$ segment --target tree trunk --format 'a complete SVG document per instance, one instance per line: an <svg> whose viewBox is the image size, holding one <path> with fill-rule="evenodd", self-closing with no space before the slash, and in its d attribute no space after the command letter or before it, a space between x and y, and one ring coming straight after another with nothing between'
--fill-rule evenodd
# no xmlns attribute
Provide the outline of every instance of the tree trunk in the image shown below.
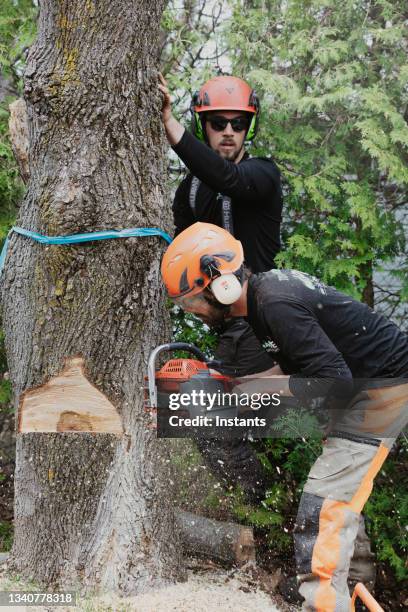
<svg viewBox="0 0 408 612"><path fill-rule="evenodd" d="M373 273L373 268L372 261L368 261L368 262L359 266L361 279L363 279L365 283L362 295L362 301L366 304L372 308L374 308L374 296Z"/></svg>
<svg viewBox="0 0 408 612"><path fill-rule="evenodd" d="M189 512L178 511L176 519L185 551L192 556L197 556L240 566L250 561L255 562L256 554L253 531L251 527L245 527L238 524L218 521L193 514Z"/></svg>
<svg viewBox="0 0 408 612"><path fill-rule="evenodd" d="M143 379L149 350L168 339L169 329L158 268L165 243L157 237L97 242L71 246L44 246L13 234L4 272L4 321L9 365L17 409L34 394L36 401L30 408L40 413L50 399L50 383L67 371L67 364L80 364L81 381L76 390L94 388L94 408L98 411L98 400L110 414L101 430L77 426L85 421L73 410L65 410L55 431L38 429L18 432L15 483L15 538L10 560L12 570L45 586L81 585L127 594L136 593L180 577L180 562L166 471L168 448L148 427L143 409ZM169 212L164 200L165 175L155 52L164 0L115 1L43 0L41 4L38 39L30 51L25 77L25 91L30 139L30 181L17 224L50 236L133 227L169 227Z"/></svg>

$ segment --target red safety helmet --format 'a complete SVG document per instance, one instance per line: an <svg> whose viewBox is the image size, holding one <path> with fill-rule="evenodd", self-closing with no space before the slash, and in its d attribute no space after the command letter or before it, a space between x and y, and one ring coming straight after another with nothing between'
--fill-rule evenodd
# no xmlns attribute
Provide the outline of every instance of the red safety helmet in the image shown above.
<svg viewBox="0 0 408 612"><path fill-rule="evenodd" d="M250 141L255 137L258 127L260 106L258 97L255 91L243 80L239 78L231 76L218 76L209 80L201 87L199 91L194 93L190 109L192 114L192 130L195 136L200 140L205 141L205 135L200 115L202 113L213 111L244 111L253 115L246 136L246 140Z"/></svg>

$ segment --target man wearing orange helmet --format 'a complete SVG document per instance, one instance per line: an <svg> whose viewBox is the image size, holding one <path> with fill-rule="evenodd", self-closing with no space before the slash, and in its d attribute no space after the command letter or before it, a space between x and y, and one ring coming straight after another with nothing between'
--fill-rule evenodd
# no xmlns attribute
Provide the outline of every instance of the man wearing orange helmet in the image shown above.
<svg viewBox="0 0 408 612"><path fill-rule="evenodd" d="M163 77L159 87L163 95L162 119L168 140L175 152L191 172L182 182L176 192L173 207L176 235L197 221L213 223L225 228L242 242L247 264L255 273L275 268L274 259L280 248L280 228L282 208L282 200L279 170L274 162L267 158L250 158L244 145L255 137L259 121L259 103L257 95L244 80L230 76L219 76L209 80L194 94L191 106L193 136L172 116L170 95Z"/></svg>
<svg viewBox="0 0 408 612"><path fill-rule="evenodd" d="M295 270L275 270L255 275L245 268L242 245L225 230L211 224L197 223L176 237L163 256L161 272L169 296L187 311L210 320L215 316L243 316L251 325L263 347L272 354L286 375L239 386L238 390L251 393L261 390L295 397L304 402L325 396L328 407L334 406L331 429L321 455L312 466L301 497L294 534L299 591L304 599L302 610L312 612L349 612L351 602L347 580L357 535L362 526L361 512L371 492L374 479L380 470L393 443L408 421L408 338L398 327L365 305L322 283L319 279Z"/></svg>
<svg viewBox="0 0 408 612"><path fill-rule="evenodd" d="M245 149L245 143L252 141L257 132L259 120L259 100L254 90L244 80L231 76L219 76L209 80L193 96L191 107L193 134L189 133L172 115L169 90L162 76L159 88L163 95L162 119L168 140L173 149L190 171L178 188L174 199L173 208L176 236L197 221L209 222L224 228L242 242L247 264L255 273L275 268L274 259L280 248L280 230L282 202L279 170L272 160L264 158L250 158ZM237 480L251 501L263 500L266 479L263 469L249 443L236 440L231 442L203 440L197 442L200 450L210 467L227 486L235 485ZM241 375L256 373L271 368L275 363L261 348L251 329L243 319L237 318L226 321L216 304L209 320L204 315L202 320L216 328L223 324L215 358L222 362L221 370L226 374Z"/></svg>

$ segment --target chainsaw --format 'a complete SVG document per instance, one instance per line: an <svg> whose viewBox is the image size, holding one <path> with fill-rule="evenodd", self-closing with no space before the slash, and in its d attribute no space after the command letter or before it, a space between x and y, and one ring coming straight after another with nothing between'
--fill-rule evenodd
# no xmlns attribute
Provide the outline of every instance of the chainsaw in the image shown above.
<svg viewBox="0 0 408 612"><path fill-rule="evenodd" d="M179 410L171 405L171 400L176 396L190 398L197 401L184 401L180 409L191 417L207 414L213 415L220 414L227 417L237 415L237 406L222 406L222 399L224 393L230 393L233 386L233 379L218 372L214 368L220 365L220 362L208 359L202 351L192 344L180 342L174 342L161 345L154 349L149 356L148 365L148 410ZM196 358L174 358L166 362L163 367L156 372L156 362L159 355L164 352L181 351L191 353ZM209 396L216 399L220 398L220 403L208 401Z"/></svg>

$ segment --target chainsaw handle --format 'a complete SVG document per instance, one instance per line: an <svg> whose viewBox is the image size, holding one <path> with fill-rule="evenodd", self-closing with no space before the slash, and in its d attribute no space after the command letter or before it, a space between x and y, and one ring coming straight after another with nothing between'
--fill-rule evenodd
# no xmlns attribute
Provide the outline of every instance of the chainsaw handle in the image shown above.
<svg viewBox="0 0 408 612"><path fill-rule="evenodd" d="M149 395L150 407L157 408L157 391L155 381L155 370L156 358L161 352L168 351L184 350L189 352L196 356L201 361L205 363L210 361L205 355L205 354L192 344L181 342L174 342L161 345L155 348L150 354L148 362L148 379Z"/></svg>

